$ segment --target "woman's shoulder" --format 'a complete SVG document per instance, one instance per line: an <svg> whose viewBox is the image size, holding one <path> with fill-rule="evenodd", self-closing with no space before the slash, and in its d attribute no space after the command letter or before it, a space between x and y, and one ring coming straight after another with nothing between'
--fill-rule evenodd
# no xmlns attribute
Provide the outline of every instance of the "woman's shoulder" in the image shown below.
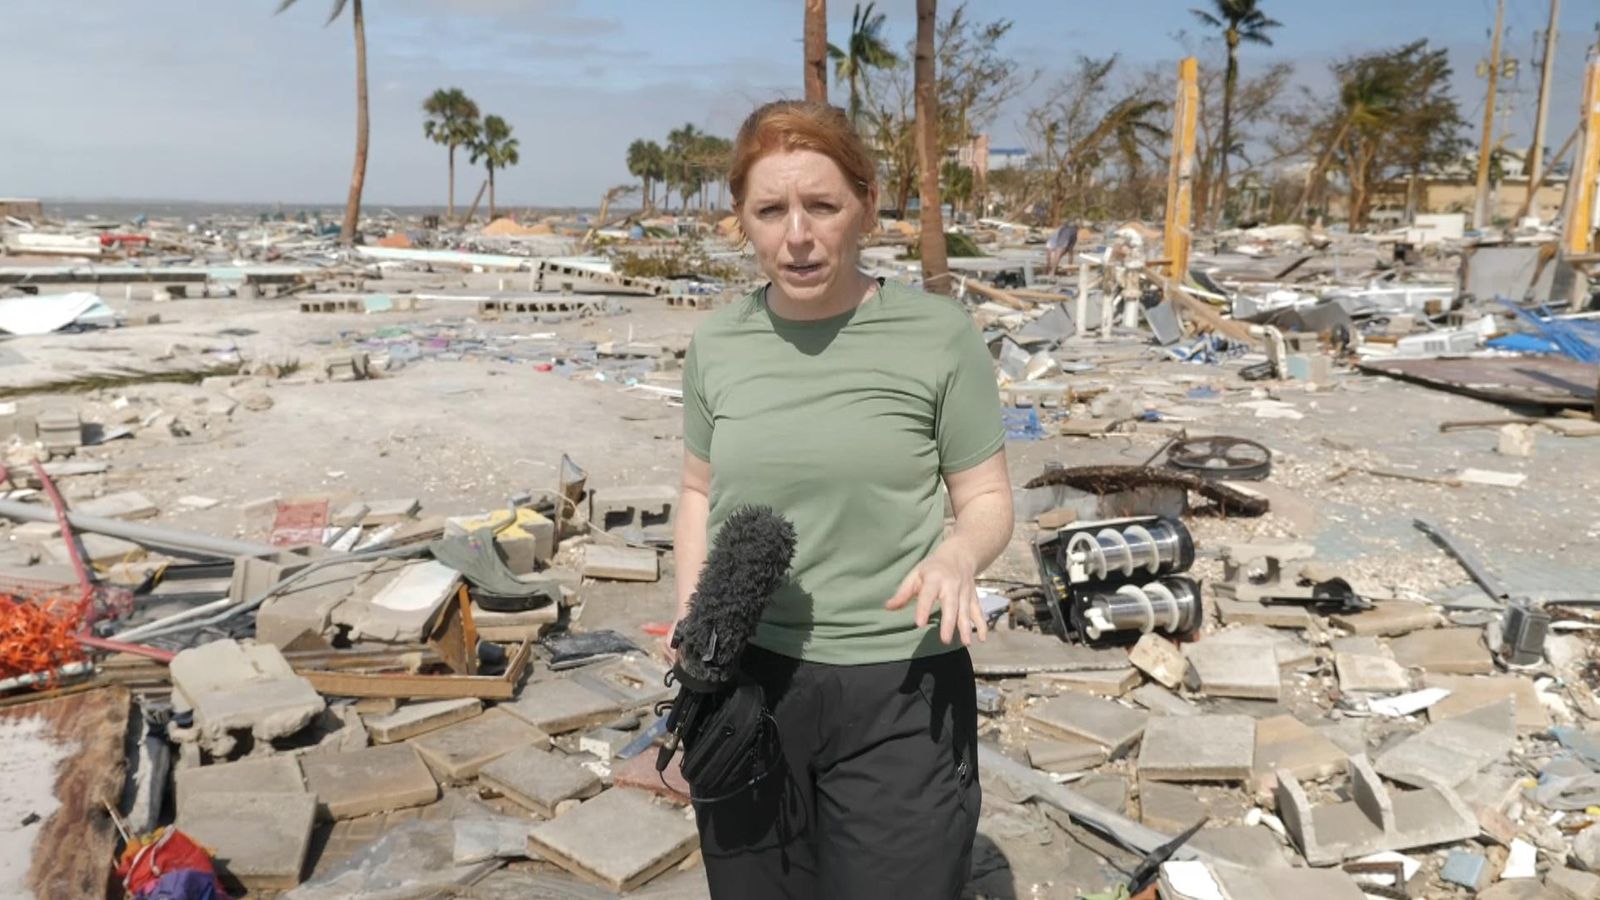
<svg viewBox="0 0 1600 900"><path fill-rule="evenodd" d="M694 328L693 335L695 341L702 342L738 333L754 325L760 324L760 320L754 315L760 311L759 294L761 290L759 286L715 309Z"/></svg>
<svg viewBox="0 0 1600 900"><path fill-rule="evenodd" d="M926 291L916 286L896 281L885 281L882 287L882 295L885 310L897 317L917 322L937 334L949 335L962 334L975 326L974 320L962 302L955 298Z"/></svg>

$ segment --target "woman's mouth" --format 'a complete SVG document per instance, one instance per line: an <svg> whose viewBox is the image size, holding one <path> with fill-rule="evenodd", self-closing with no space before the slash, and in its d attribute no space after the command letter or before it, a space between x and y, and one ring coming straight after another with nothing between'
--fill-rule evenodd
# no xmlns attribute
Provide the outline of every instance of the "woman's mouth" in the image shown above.
<svg viewBox="0 0 1600 900"><path fill-rule="evenodd" d="M783 269L790 278L799 281L807 281L819 277L824 269L821 262L813 262L802 264L784 264Z"/></svg>

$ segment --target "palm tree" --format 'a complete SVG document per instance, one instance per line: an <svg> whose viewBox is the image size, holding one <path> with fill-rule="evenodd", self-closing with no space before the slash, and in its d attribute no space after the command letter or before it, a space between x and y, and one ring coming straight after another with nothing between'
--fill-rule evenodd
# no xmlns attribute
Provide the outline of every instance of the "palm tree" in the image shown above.
<svg viewBox="0 0 1600 900"><path fill-rule="evenodd" d="M341 227L340 242L347 247L353 243L357 228L368 155L369 131L366 51L362 0L354 0L348 3L351 9L356 53L357 107L356 142L355 158L344 218ZM330 24L338 18L346 6L348 0L333 0L333 5L326 24ZM281 0L276 12L280 13L292 6L298 0Z"/></svg>
<svg viewBox="0 0 1600 900"><path fill-rule="evenodd" d="M826 103L828 99L826 76L827 42L826 11L826 0L805 0L803 40L804 44L804 95L806 100Z"/></svg>
<svg viewBox="0 0 1600 900"><path fill-rule="evenodd" d="M1266 34L1267 29L1280 27L1281 23L1264 15L1258 7L1258 0L1211 0L1215 13L1200 9L1191 9L1192 14L1203 24L1221 30L1227 47L1227 57L1220 142L1221 154L1219 177L1216 184L1215 199L1210 208L1211 223L1214 227L1227 198L1228 162L1233 146L1231 131L1232 106L1238 78L1237 51L1242 40L1271 47L1272 41Z"/></svg>
<svg viewBox="0 0 1600 900"><path fill-rule="evenodd" d="M665 153L657 142L640 139L631 143L627 152L627 166L630 174L641 179L646 208L654 207L654 184L664 176Z"/></svg>
<svg viewBox="0 0 1600 900"><path fill-rule="evenodd" d="M936 0L917 0L917 24L914 67L915 112L920 179L921 262L924 289L947 294L951 293L948 274L947 254L941 216L939 186L941 152L938 138L939 118L936 89L935 35L936 31Z"/></svg>
<svg viewBox="0 0 1600 900"><path fill-rule="evenodd" d="M690 197L700 191L703 171L698 159L698 150L705 135L689 122L680 128L669 131L664 163L667 184L677 190L682 199L682 208L686 213Z"/></svg>
<svg viewBox="0 0 1600 900"><path fill-rule="evenodd" d="M850 120L859 130L863 92L871 96L865 73L866 69L889 69L899 62L899 58L889 47L880 34L886 17L883 13L874 14L875 3L869 2L864 9L858 2L854 9L849 41L846 50L829 43L828 55L835 60L835 73L837 77L848 82L850 92L848 109Z"/></svg>
<svg viewBox="0 0 1600 900"><path fill-rule="evenodd" d="M1406 87L1391 68L1369 62L1355 66L1346 73L1339 90L1339 107L1335 117L1327 126L1330 135L1320 156L1310 171L1292 217L1296 221L1305 215L1313 194L1319 190L1336 151L1341 148L1352 130L1379 128L1395 114L1404 96Z"/></svg>
<svg viewBox="0 0 1600 900"><path fill-rule="evenodd" d="M483 117L481 136L469 145L471 163L485 162L488 176L489 208L489 218L492 222L496 217L495 173L497 169L502 169L519 163L519 141L512 136L512 127L496 114Z"/></svg>
<svg viewBox="0 0 1600 900"><path fill-rule="evenodd" d="M454 219L454 154L457 146L474 142L480 133L479 110L475 103L458 88L437 89L423 104L423 110L427 116L424 123L424 132L426 137L448 148L449 184L447 218Z"/></svg>

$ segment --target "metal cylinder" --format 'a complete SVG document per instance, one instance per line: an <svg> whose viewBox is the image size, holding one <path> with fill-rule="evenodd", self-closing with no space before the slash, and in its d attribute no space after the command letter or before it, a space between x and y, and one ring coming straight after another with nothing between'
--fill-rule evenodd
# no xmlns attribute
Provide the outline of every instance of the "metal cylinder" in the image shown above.
<svg viewBox="0 0 1600 900"><path fill-rule="evenodd" d="M158 526L143 525L110 518L67 512L68 522L75 530L101 534L124 539L176 556L191 557L214 557L261 556L276 552L280 549L271 545L220 538ZM0 516L22 521L56 523L55 511L47 507L10 500L0 500Z"/></svg>
<svg viewBox="0 0 1600 900"><path fill-rule="evenodd" d="M1090 639L1098 639L1108 632L1135 630L1144 633L1158 631L1168 634L1177 634L1193 630L1200 624L1202 610L1199 585L1187 577L1171 576L1141 585L1126 585L1113 591L1094 592L1086 597L1083 604L1084 630Z"/></svg>
<svg viewBox="0 0 1600 900"><path fill-rule="evenodd" d="M1185 558L1184 546L1192 546L1186 529L1178 520L1163 518L1149 522L1106 527L1092 533L1085 531L1072 535L1066 548L1069 566L1082 569L1086 578L1097 581L1115 573L1126 576L1141 568L1153 576L1182 570L1190 563Z"/></svg>

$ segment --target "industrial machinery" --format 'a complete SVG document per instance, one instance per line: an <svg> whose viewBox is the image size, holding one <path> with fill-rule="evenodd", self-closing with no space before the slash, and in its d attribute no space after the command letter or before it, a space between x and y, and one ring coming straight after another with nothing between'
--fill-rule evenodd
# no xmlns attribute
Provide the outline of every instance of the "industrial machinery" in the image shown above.
<svg viewBox="0 0 1600 900"><path fill-rule="evenodd" d="M1179 638L1197 630L1203 620L1200 585L1184 574L1194 562L1194 547L1191 535L1179 519L1167 517L1142 517L1073 524L1038 536L1033 547L1040 574L1044 602L1060 638L1088 643L1125 642L1151 630Z"/></svg>

